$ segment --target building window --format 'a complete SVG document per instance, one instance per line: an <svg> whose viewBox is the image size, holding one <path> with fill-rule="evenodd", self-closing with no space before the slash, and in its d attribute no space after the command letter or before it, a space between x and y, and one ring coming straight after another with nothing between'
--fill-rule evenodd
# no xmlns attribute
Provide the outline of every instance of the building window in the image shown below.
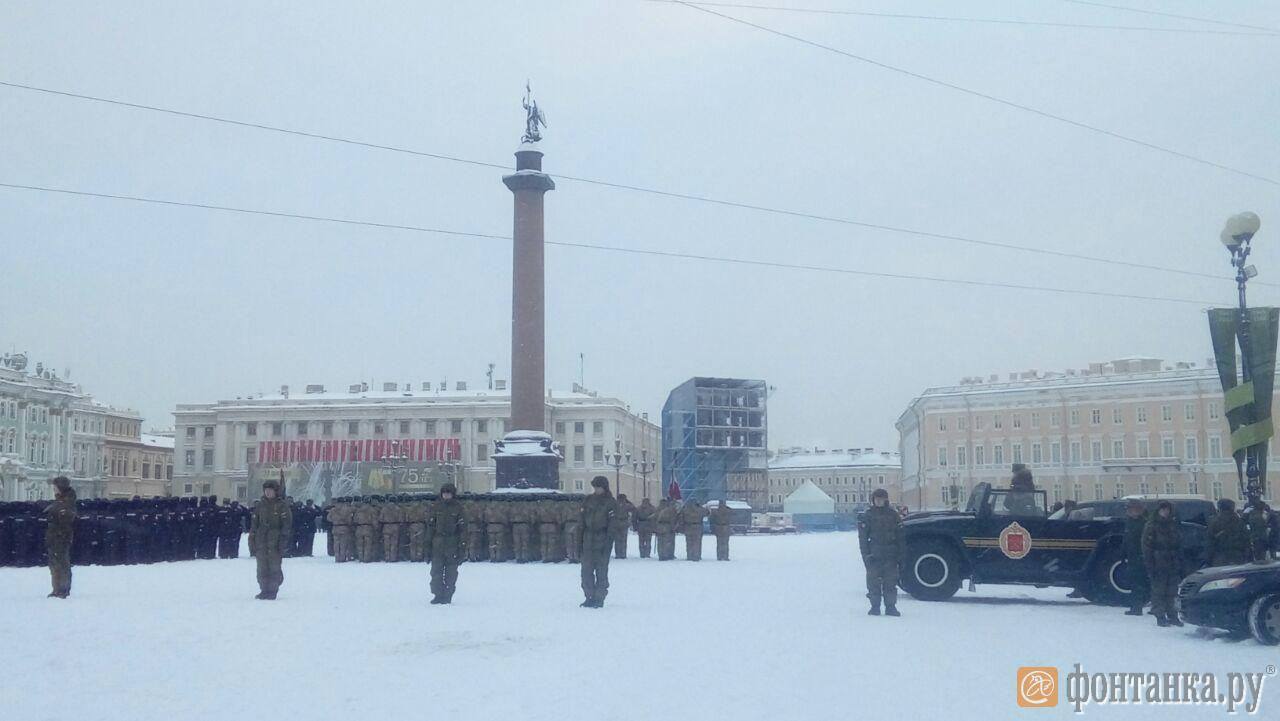
<svg viewBox="0 0 1280 721"><path fill-rule="evenodd" d="M1137 423L1144 424L1148 422L1147 410L1145 406L1139 406L1136 410L1136 419Z"/></svg>
<svg viewBox="0 0 1280 721"><path fill-rule="evenodd" d="M203 437L206 439L212 439L214 436L214 428L215 427L211 426L204 427Z"/></svg>
<svg viewBox="0 0 1280 721"><path fill-rule="evenodd" d="M555 434L560 435L565 435L566 425L564 421L560 421L554 423L554 430Z"/></svg>
<svg viewBox="0 0 1280 721"><path fill-rule="evenodd" d="M1020 429L1022 427L1021 418L1021 414L1012 414L1012 428L1016 429Z"/></svg>
<svg viewBox="0 0 1280 721"><path fill-rule="evenodd" d="M254 448L247 448L245 451L245 460L246 466L256 463L257 458L256 449Z"/></svg>
<svg viewBox="0 0 1280 721"><path fill-rule="evenodd" d="M357 436L359 433L359 421L347 421L347 436Z"/></svg>
<svg viewBox="0 0 1280 721"><path fill-rule="evenodd" d="M1055 483L1053 486L1053 502L1058 503L1062 501L1062 487L1060 483Z"/></svg>
<svg viewBox="0 0 1280 721"><path fill-rule="evenodd" d="M974 449L974 465L981 466L985 465L985 446L981 445L977 445Z"/></svg>
<svg viewBox="0 0 1280 721"><path fill-rule="evenodd" d="M1121 459L1125 457L1124 442L1122 439L1112 440L1112 459Z"/></svg>
<svg viewBox="0 0 1280 721"><path fill-rule="evenodd" d="M184 464L186 468L190 468L194 467L195 459L195 450L186 450L184 457Z"/></svg>
<svg viewBox="0 0 1280 721"><path fill-rule="evenodd" d="M251 422L246 424L246 437L257 437L257 422Z"/></svg>
<svg viewBox="0 0 1280 721"><path fill-rule="evenodd" d="M1100 425L1101 421L1101 409L1091 409L1091 425L1095 426Z"/></svg>
<svg viewBox="0 0 1280 721"><path fill-rule="evenodd" d="M432 420L427 420L424 422L425 430L426 434L434 436L436 432L436 422L433 418Z"/></svg>
<svg viewBox="0 0 1280 721"><path fill-rule="evenodd" d="M279 437L282 433L282 422L272 422L272 436Z"/></svg>
<svg viewBox="0 0 1280 721"><path fill-rule="evenodd" d="M1222 458L1221 438L1216 436L1209 439L1209 458L1213 460L1218 460Z"/></svg>
<svg viewBox="0 0 1280 721"><path fill-rule="evenodd" d="M1126 490L1125 485L1123 481L1117 481L1115 487L1115 498L1123 498L1126 494Z"/></svg>
<svg viewBox="0 0 1280 721"><path fill-rule="evenodd" d="M1175 485L1173 481L1166 481L1165 486L1165 494L1175 494Z"/></svg>
<svg viewBox="0 0 1280 721"><path fill-rule="evenodd" d="M592 426L592 433L593 437L600 437L603 435L604 425L602 421L593 421Z"/></svg>
<svg viewBox="0 0 1280 721"><path fill-rule="evenodd" d="M1103 500L1103 483L1094 483L1094 500Z"/></svg>
<svg viewBox="0 0 1280 721"><path fill-rule="evenodd" d="M581 421L578 421L573 423L573 429L574 433L580 435L585 432L585 422Z"/></svg>
<svg viewBox="0 0 1280 721"><path fill-rule="evenodd" d="M1079 412L1076 408L1069 411L1070 425L1074 427L1079 425Z"/></svg>
<svg viewBox="0 0 1280 721"><path fill-rule="evenodd" d="M592 465L598 467L604 465L604 449L603 445L592 445Z"/></svg>
<svg viewBox="0 0 1280 721"><path fill-rule="evenodd" d="M1175 448L1174 439L1170 438L1164 438L1162 441L1162 456L1166 458L1171 458L1175 456Z"/></svg>
<svg viewBox="0 0 1280 721"><path fill-rule="evenodd" d="M1194 477L1188 481L1188 493L1198 495L1199 493L1199 487L1198 480Z"/></svg>
<svg viewBox="0 0 1280 721"><path fill-rule="evenodd" d="M1023 463L1022 443L1014 443L1012 446L1012 456L1011 463Z"/></svg>
<svg viewBox="0 0 1280 721"><path fill-rule="evenodd" d="M583 491L584 483L582 479L576 479L574 482L574 487L576 491Z"/></svg>
<svg viewBox="0 0 1280 721"><path fill-rule="evenodd" d="M373 431L374 435L385 435L385 424L380 421L375 421L373 424Z"/></svg>
<svg viewBox="0 0 1280 721"><path fill-rule="evenodd" d="M937 450L937 464L941 467L946 467L948 463L948 454L946 446L940 446Z"/></svg>
<svg viewBox="0 0 1280 721"><path fill-rule="evenodd" d="M1032 443L1032 464L1040 464L1043 462L1042 451L1042 447L1040 443Z"/></svg>
<svg viewBox="0 0 1280 721"><path fill-rule="evenodd" d="M941 433L947 431L947 420L946 416L938 416L938 429Z"/></svg>
<svg viewBox="0 0 1280 721"><path fill-rule="evenodd" d="M976 431L980 431L984 430L984 418L981 414L974 417L974 427Z"/></svg>
<svg viewBox="0 0 1280 721"><path fill-rule="evenodd" d="M399 433L402 435L407 435L410 433L411 423L409 420L400 420L399 423Z"/></svg>
<svg viewBox="0 0 1280 721"><path fill-rule="evenodd" d="M993 428L998 430L1003 429L1002 416L998 414L993 416Z"/></svg>
<svg viewBox="0 0 1280 721"><path fill-rule="evenodd" d="M1149 483L1144 480L1139 483L1139 494L1144 495L1148 495L1150 492L1150 488Z"/></svg>
<svg viewBox="0 0 1280 721"><path fill-rule="evenodd" d="M1172 419L1172 415L1171 406L1167 404L1161 406L1161 417L1163 422L1170 422Z"/></svg>
<svg viewBox="0 0 1280 721"><path fill-rule="evenodd" d="M1212 484L1212 494L1215 501L1223 497L1223 483L1220 481L1214 481Z"/></svg>
<svg viewBox="0 0 1280 721"><path fill-rule="evenodd" d="M173 465L166 465L166 474L165 476L166 480L172 481L173 477Z"/></svg>
<svg viewBox="0 0 1280 721"><path fill-rule="evenodd" d="M582 468L585 464L585 446L581 445L575 445L573 448L573 459L575 467Z"/></svg>
<svg viewBox="0 0 1280 721"><path fill-rule="evenodd" d="M194 439L196 436L196 428L193 426L188 426L186 429L186 437L189 439Z"/></svg>
<svg viewBox="0 0 1280 721"><path fill-rule="evenodd" d="M957 419L957 429L960 431L964 431L968 429L968 418L965 416L959 416Z"/></svg>
<svg viewBox="0 0 1280 721"><path fill-rule="evenodd" d="M190 496L193 492L193 485L189 483L183 485L183 489L184 495Z"/></svg>
<svg viewBox="0 0 1280 721"><path fill-rule="evenodd" d="M1082 450L1081 443L1077 441L1073 441L1070 445L1070 465L1079 465L1083 462L1081 456Z"/></svg>
<svg viewBox="0 0 1280 721"><path fill-rule="evenodd" d="M956 453L957 465L961 467L967 466L967 448L964 446L960 446L956 448Z"/></svg>
<svg viewBox="0 0 1280 721"><path fill-rule="evenodd" d="M462 431L462 420L451 420L450 425L451 433L456 434L460 434Z"/></svg>
<svg viewBox="0 0 1280 721"><path fill-rule="evenodd" d="M1114 408L1112 413L1113 419L1113 424L1118 425L1123 424L1123 412L1121 408Z"/></svg>
<svg viewBox="0 0 1280 721"><path fill-rule="evenodd" d="M296 424L297 436L305 436L308 434L309 426L309 422L299 422Z"/></svg>
<svg viewBox="0 0 1280 721"><path fill-rule="evenodd" d="M1220 416L1219 405L1215 400L1208 403L1208 417L1212 420L1218 420Z"/></svg>
<svg viewBox="0 0 1280 721"><path fill-rule="evenodd" d="M329 437L333 435L333 421L326 421L322 423L322 436Z"/></svg>
<svg viewBox="0 0 1280 721"><path fill-rule="evenodd" d="M205 469L211 469L213 466L213 450L209 449L205 449L202 453L202 467Z"/></svg>
<svg viewBox="0 0 1280 721"><path fill-rule="evenodd" d="M1145 438L1139 438L1137 441L1137 452L1138 458L1146 459L1150 457L1149 444L1149 440Z"/></svg>
<svg viewBox="0 0 1280 721"><path fill-rule="evenodd" d="M1030 415L1030 427L1033 429L1038 429L1040 426L1040 414L1037 412L1032 412Z"/></svg>
<svg viewBox="0 0 1280 721"><path fill-rule="evenodd" d="M1184 407L1184 418L1188 421L1194 421L1196 418L1196 407L1194 403L1187 403Z"/></svg>
<svg viewBox="0 0 1280 721"><path fill-rule="evenodd" d="M1101 441L1091 441L1091 462L1098 463L1103 460L1102 453L1102 445Z"/></svg>
<svg viewBox="0 0 1280 721"><path fill-rule="evenodd" d="M144 462L142 465L142 470L141 477L144 479L150 479L150 467L151 467L149 462Z"/></svg>
<svg viewBox="0 0 1280 721"><path fill-rule="evenodd" d="M486 420L477 420L475 423L477 433L487 433L487 427L488 425Z"/></svg>
<svg viewBox="0 0 1280 721"><path fill-rule="evenodd" d="M475 455L477 462L487 462L488 458L488 446L484 443L478 443L476 446L476 453Z"/></svg>
<svg viewBox="0 0 1280 721"><path fill-rule="evenodd" d="M994 465L1001 466L1004 464L1004 448L1002 444L993 445L992 461Z"/></svg>
<svg viewBox="0 0 1280 721"><path fill-rule="evenodd" d="M1060 442L1052 442L1050 446L1050 462L1054 464L1061 464L1061 446Z"/></svg>
<svg viewBox="0 0 1280 721"><path fill-rule="evenodd" d="M1058 428L1060 425L1060 413L1057 411L1052 411L1050 414L1050 428Z"/></svg>

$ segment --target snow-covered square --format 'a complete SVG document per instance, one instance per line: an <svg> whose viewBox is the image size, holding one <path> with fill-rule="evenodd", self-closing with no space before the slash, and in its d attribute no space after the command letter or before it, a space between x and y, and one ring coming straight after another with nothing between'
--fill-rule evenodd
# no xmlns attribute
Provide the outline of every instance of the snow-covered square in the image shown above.
<svg viewBox="0 0 1280 721"><path fill-rule="evenodd" d="M731 563L641 560L633 557L611 564L611 592L604 610L582 609L576 565L464 563L454 606L430 607L426 564L335 564L327 557L285 560L286 579L278 602L255 601L254 560L246 558L138 566L76 567L73 594L66 602L47 598L48 570L0 568L0 595L11 620L4 630L4 719L41 719L307 719L654 719L1007 719L1074 716L1065 700L1051 710L1024 710L1015 703L1015 673L1020 666L1057 666L1064 674L1076 663L1091 672L1258 672L1277 661L1276 650L1245 641L1206 640L1191 628L1167 629L1112 609L1065 598L1065 590L986 586L941 604L901 599L902 618L867 617L855 534L734 537ZM1227 714L1220 707L1085 706L1088 718L1203 719ZM1266 685L1257 714L1265 719L1280 706Z"/></svg>

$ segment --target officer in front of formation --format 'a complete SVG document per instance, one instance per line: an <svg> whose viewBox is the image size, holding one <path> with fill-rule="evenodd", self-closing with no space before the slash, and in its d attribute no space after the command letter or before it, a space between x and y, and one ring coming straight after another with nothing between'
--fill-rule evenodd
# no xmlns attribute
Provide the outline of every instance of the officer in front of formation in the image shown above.
<svg viewBox="0 0 1280 721"><path fill-rule="evenodd" d="M427 525L427 544L431 550L431 579L432 605L449 605L456 590L459 563L462 559L462 542L466 527L466 518L462 505L456 498L456 487L450 482L441 487L438 500L433 506Z"/></svg>
<svg viewBox="0 0 1280 721"><path fill-rule="evenodd" d="M901 616L896 606L899 568L903 547L901 519L897 511L890 505L887 490L878 487L871 495L872 506L862 516L858 525L860 549L866 572L867 596L870 602L869 615L879 616L883 602L885 616Z"/></svg>

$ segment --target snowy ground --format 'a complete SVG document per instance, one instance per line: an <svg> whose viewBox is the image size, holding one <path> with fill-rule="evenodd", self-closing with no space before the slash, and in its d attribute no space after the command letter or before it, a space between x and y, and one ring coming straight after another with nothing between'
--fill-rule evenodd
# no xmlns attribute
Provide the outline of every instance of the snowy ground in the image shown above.
<svg viewBox="0 0 1280 721"><path fill-rule="evenodd" d="M152 566L76 568L71 600L49 599L46 569L0 569L0 718L97 720L302 719L604 720L609 719L993 719L1073 716L1064 701L1054 710L1018 709L1013 685L1017 666L1082 666L1089 672L1258 671L1280 660L1280 652L1253 643L1198 639L1192 629L1159 629L1152 620L1065 599L1063 590L989 586L942 604L902 599L902 619L866 617L861 566L853 533L734 538L732 563L628 560L611 564L612 589L605 610L581 609L577 566L463 564L453 607L428 607L428 567L415 564L336 565L327 557L287 560L280 601L258 602L252 559L197 561ZM1202 719L1227 715L1216 707L1085 707L1089 718ZM1280 679L1268 678L1257 716L1280 718Z"/></svg>

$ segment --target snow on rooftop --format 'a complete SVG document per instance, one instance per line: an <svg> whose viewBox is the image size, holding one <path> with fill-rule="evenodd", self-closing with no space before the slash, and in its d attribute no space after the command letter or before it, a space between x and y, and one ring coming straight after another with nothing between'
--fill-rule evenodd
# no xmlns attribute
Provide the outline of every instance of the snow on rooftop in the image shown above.
<svg viewBox="0 0 1280 721"><path fill-rule="evenodd" d="M175 446L175 440L173 437L147 434L141 434L141 444L161 448L173 449Z"/></svg>
<svg viewBox="0 0 1280 721"><path fill-rule="evenodd" d="M901 467L900 455L896 452L805 451L797 453L783 453L770 460L768 465L770 469L848 467Z"/></svg>

